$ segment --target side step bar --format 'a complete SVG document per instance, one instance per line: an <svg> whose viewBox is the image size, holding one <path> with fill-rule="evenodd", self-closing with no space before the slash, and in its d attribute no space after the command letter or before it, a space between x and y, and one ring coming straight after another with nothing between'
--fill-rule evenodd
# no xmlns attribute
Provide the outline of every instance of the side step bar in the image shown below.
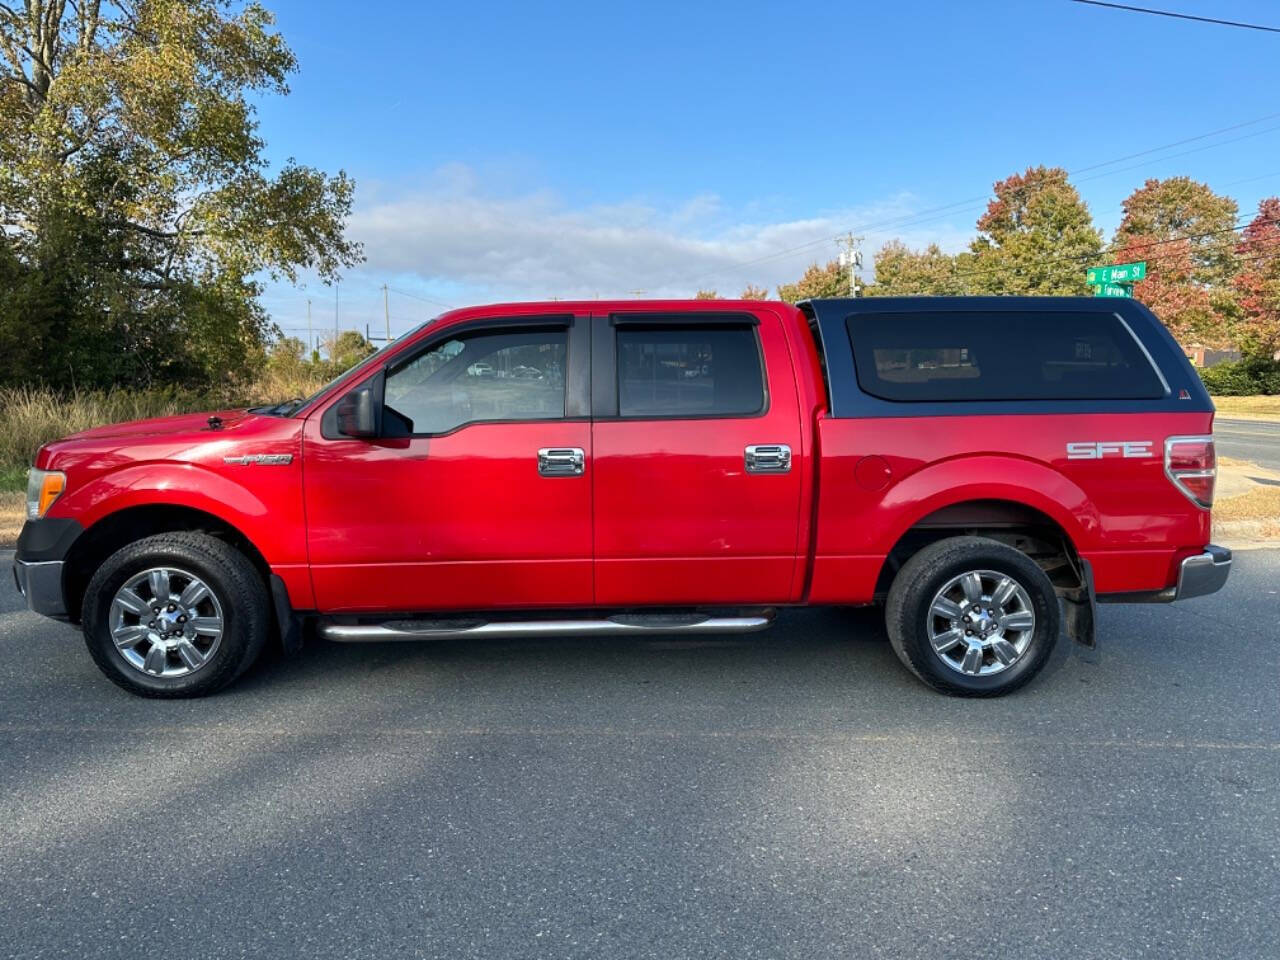
<svg viewBox="0 0 1280 960"><path fill-rule="evenodd" d="M728 634L760 631L770 626L775 618L775 610L770 609L748 616L714 616L698 614L622 614L604 619L574 619L474 622L423 621L403 620L380 624L321 624L318 629L320 636L330 641L351 642L406 641L469 638L521 638L547 636L629 636L671 634Z"/></svg>

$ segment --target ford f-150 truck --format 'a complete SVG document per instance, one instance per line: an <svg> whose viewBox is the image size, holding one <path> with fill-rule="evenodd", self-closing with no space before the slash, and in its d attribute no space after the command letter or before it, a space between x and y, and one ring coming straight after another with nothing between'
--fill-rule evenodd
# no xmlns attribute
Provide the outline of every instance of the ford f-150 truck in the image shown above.
<svg viewBox="0 0 1280 960"><path fill-rule="evenodd" d="M779 606L884 604L888 637L907 669L938 690L967 696L1006 693L1034 677L1062 633L1092 645L1097 601L1168 602L1218 591L1228 576L1231 552L1208 543L1216 471L1210 399L1179 347L1154 315L1135 300L1055 298L858 298L806 302L706 301L528 303L453 310L393 342L308 399L266 408L172 417L91 429L41 448L29 477L28 514L15 557L15 577L32 610L82 624L89 651L107 677L136 694L167 697L207 694L241 675L270 640L296 650L306 634L346 642L551 634L597 635L745 631L767 627Z"/></svg>

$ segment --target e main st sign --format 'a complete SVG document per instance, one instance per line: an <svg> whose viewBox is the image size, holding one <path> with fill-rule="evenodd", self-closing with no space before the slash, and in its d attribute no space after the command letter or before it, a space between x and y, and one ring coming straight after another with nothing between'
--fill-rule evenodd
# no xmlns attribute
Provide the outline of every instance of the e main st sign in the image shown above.
<svg viewBox="0 0 1280 960"><path fill-rule="evenodd" d="M1092 267L1087 269L1087 282L1093 286L1095 296L1112 297L1132 297L1132 283L1145 279L1147 273L1145 261L1131 263Z"/></svg>

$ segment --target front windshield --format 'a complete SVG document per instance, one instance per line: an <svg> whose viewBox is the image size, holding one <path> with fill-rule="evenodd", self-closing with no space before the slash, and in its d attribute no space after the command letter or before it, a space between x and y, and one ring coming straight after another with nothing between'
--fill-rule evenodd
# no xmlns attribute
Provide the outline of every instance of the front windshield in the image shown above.
<svg viewBox="0 0 1280 960"><path fill-rule="evenodd" d="M353 378L370 366L380 362L382 355L406 338L411 337L434 322L439 317L434 317L418 325L399 337L385 344L375 352L337 376L306 398L292 400L273 406L255 409L255 412L286 417L294 416L341 382Z"/></svg>

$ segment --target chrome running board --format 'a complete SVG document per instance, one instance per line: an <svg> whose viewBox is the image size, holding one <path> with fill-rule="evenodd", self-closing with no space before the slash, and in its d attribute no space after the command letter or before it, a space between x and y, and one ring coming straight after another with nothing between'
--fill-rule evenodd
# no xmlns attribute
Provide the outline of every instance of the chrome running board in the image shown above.
<svg viewBox="0 0 1280 960"><path fill-rule="evenodd" d="M699 614L622 614L604 619L572 619L476 622L454 621L455 625L444 625L449 621L401 620L380 624L351 624L323 623L317 628L320 636L331 641L350 642L409 641L471 638L518 638L548 636L586 637L593 636L630 636L672 634L728 634L760 631L769 627L775 618L775 610L770 609L748 616L714 616Z"/></svg>

